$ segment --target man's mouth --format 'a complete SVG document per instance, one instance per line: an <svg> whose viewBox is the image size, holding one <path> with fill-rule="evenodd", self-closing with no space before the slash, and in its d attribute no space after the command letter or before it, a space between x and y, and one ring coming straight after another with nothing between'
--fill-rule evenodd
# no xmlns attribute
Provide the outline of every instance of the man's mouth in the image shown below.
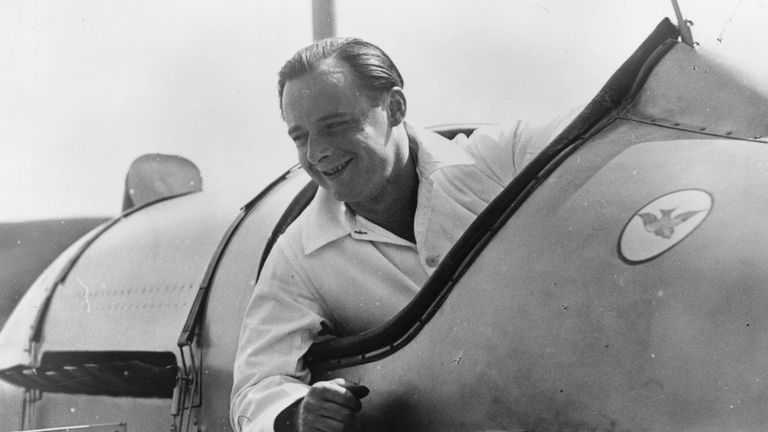
<svg viewBox="0 0 768 432"><path fill-rule="evenodd" d="M352 159L348 159L348 160L327 171L320 171L324 176L329 177L333 177L337 175L342 171L351 163Z"/></svg>

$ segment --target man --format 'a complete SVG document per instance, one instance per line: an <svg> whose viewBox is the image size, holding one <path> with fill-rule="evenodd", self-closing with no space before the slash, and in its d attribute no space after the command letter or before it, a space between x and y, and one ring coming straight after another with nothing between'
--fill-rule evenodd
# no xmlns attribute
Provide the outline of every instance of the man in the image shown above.
<svg viewBox="0 0 768 432"><path fill-rule="evenodd" d="M518 122L512 129L489 128L449 141L433 133L405 123L407 105L400 73L387 55L376 46L358 39L333 38L320 41L299 51L281 69L278 84L281 110L302 167L320 187L312 203L277 243L267 261L246 312L235 362L231 415L237 431L306 430L333 431L351 430L368 389L341 379L309 385L310 375L301 357L320 334L352 335L382 324L408 303L468 225L520 170L556 133L554 125L536 129Z"/></svg>

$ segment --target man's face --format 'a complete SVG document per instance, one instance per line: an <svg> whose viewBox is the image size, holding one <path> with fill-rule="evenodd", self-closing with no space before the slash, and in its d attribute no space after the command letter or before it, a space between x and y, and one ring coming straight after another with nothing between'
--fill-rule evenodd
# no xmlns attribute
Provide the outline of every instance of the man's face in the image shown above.
<svg viewBox="0 0 768 432"><path fill-rule="evenodd" d="M327 59L315 70L299 78L287 82L283 94L283 112L290 136L296 144L300 163L313 180L339 200L350 203L373 201L387 185L397 157L395 146L391 144L391 130L385 97L384 103L375 104L360 87L357 79L345 63L332 59Z"/></svg>

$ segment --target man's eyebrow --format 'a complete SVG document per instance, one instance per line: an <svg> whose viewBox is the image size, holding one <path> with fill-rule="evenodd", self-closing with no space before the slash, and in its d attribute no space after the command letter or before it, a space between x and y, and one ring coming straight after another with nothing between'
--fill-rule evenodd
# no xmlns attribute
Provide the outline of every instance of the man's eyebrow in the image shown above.
<svg viewBox="0 0 768 432"><path fill-rule="evenodd" d="M314 121L317 124L321 124L330 121L342 119L347 119L351 116L349 113L341 112L336 112L324 115ZM288 135L292 136L296 133L304 132L304 129L300 126L296 125L288 129Z"/></svg>
<svg viewBox="0 0 768 432"><path fill-rule="evenodd" d="M349 117L350 116L346 113L340 112L335 112L337 113L333 113L327 114L319 118L314 122L317 123L321 123L333 120L341 119L345 119Z"/></svg>
<svg viewBox="0 0 768 432"><path fill-rule="evenodd" d="M288 129L288 135L292 137L294 136L294 134L303 130L301 127L297 126L294 126Z"/></svg>

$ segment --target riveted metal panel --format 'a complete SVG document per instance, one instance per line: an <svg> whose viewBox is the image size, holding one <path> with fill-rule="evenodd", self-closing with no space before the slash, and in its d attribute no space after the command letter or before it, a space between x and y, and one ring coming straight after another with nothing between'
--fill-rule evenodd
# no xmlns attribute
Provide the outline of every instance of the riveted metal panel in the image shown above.
<svg viewBox="0 0 768 432"><path fill-rule="evenodd" d="M131 215L113 226L88 248L54 295L45 323L42 346L45 351L175 351L175 343L210 259L222 235L238 210L236 205L225 205L210 195L203 192L156 204Z"/></svg>
<svg viewBox="0 0 768 432"><path fill-rule="evenodd" d="M259 262L267 239L281 214L300 189L309 181L309 177L302 171L296 171L290 175L261 200L239 227L224 253L218 267L208 300L202 334L203 358L203 396L199 414L201 426L218 431L230 430L229 413L229 401L232 385L232 371L242 318L256 280Z"/></svg>
<svg viewBox="0 0 768 432"><path fill-rule="evenodd" d="M0 370L23 364L28 364L37 360L30 351L30 340L42 311L47 298L56 287L55 283L60 273L76 256L81 247L98 234L100 228L96 228L79 239L58 256L41 274L29 288L20 302L19 302L0 333Z"/></svg>
<svg viewBox="0 0 768 432"><path fill-rule="evenodd" d="M3 372L25 375L28 381L39 375L44 388L52 390L27 406L27 428L124 422L131 431L167 430L172 424L170 391L175 375L175 361L156 369L163 372L163 383L153 381L142 384L141 379L152 379L153 373L147 374L148 358L160 355L175 357L177 353L176 341L207 266L221 236L239 211L239 203L225 202L220 198L204 192L152 205L126 217L104 232L83 254L54 294L46 317L39 347L44 364L37 367L15 368ZM104 394L129 394L133 396L93 396L81 394L94 392ZM51 355L81 358L77 361L49 359ZM56 380L64 380L62 390L73 394L58 394ZM150 396L144 389L160 386L162 391ZM76 382L79 376L88 385L79 390Z"/></svg>
<svg viewBox="0 0 768 432"><path fill-rule="evenodd" d="M735 68L713 55L693 49L683 44L677 44L655 68L630 111L628 117L664 126L712 134L727 137L768 141L768 81L763 77L756 77Z"/></svg>

